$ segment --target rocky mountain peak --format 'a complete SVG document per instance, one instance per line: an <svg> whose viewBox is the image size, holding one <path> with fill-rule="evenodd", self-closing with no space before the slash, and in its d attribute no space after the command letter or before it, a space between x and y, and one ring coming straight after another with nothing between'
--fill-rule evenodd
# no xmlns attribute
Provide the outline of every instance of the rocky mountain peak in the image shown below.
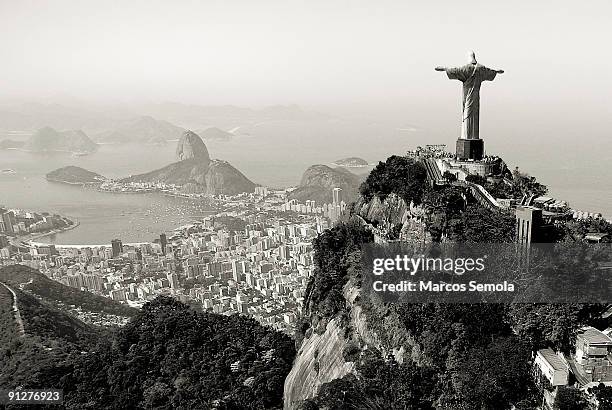
<svg viewBox="0 0 612 410"><path fill-rule="evenodd" d="M210 161L210 156L205 144L198 135L191 131L187 130L182 135L178 143L176 154L178 161L182 161L192 159L208 162Z"/></svg>

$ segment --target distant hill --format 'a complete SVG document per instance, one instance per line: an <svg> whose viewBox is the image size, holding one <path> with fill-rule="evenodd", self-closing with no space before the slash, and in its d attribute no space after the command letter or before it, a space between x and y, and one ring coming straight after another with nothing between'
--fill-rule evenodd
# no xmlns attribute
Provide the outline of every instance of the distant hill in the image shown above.
<svg viewBox="0 0 612 410"><path fill-rule="evenodd" d="M143 174L133 176L123 179L122 182L161 182L167 184L183 185L184 191L191 193L204 193L209 195L224 194L232 195L244 192L250 192L254 190L255 184L229 163L221 160L211 160L206 146L198 135L190 131L185 131L178 143L176 153L178 161L160 169Z"/></svg>
<svg viewBox="0 0 612 410"><path fill-rule="evenodd" d="M180 127L166 121L156 119L150 116L141 116L136 118L118 122L114 129L96 134L96 139L101 142L112 143L127 143L134 142L154 144L164 143L169 140L174 140L179 138L184 130Z"/></svg>
<svg viewBox="0 0 612 410"><path fill-rule="evenodd" d="M197 133L205 140L218 141L227 141L231 140L234 135L233 133L226 131L216 127L210 127Z"/></svg>
<svg viewBox="0 0 612 410"><path fill-rule="evenodd" d="M128 317L133 316L138 310L104 297L70 287L50 279L38 271L23 265L12 265L0 268L0 281L15 287L22 285L23 290L28 292L36 296L46 303L53 306L60 307L73 305L87 311L104 313Z"/></svg>
<svg viewBox="0 0 612 410"><path fill-rule="evenodd" d="M319 164L310 167L304 172L299 187L289 194L289 199L296 199L302 202L306 200L314 200L320 203L332 203L333 188L342 188L341 199L348 203L354 200L358 197L358 190L361 180L359 176L355 175L344 169L340 168L332 168L328 166Z"/></svg>
<svg viewBox="0 0 612 410"><path fill-rule="evenodd" d="M347 157L349 158L340 159L334 162L333 164L337 166L348 167L364 167L369 165L367 161L361 158L357 157Z"/></svg>
<svg viewBox="0 0 612 410"><path fill-rule="evenodd" d="M94 172L75 166L66 166L50 172L46 175L46 179L53 182L59 182L69 184L79 185L94 184L103 182L107 179L103 176Z"/></svg>
<svg viewBox="0 0 612 410"><path fill-rule="evenodd" d="M23 149L34 152L57 151L88 153L93 152L97 150L97 146L83 131L79 130L57 131L50 127L46 127L40 129L29 138L24 145Z"/></svg>

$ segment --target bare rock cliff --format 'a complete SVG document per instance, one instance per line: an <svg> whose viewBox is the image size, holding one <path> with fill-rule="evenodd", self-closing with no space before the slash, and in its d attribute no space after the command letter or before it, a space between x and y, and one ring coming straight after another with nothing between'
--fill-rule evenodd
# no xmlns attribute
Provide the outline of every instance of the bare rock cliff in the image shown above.
<svg viewBox="0 0 612 410"><path fill-rule="evenodd" d="M296 357L291 371L285 380L284 395L285 409L296 409L304 400L314 397L317 393L321 385L335 379L341 378L354 372L354 363L344 361L343 352L348 342L344 334L346 330L342 325L340 318L335 318L328 322L324 332L320 334L313 332L304 339Z"/></svg>
<svg viewBox="0 0 612 410"><path fill-rule="evenodd" d="M182 161L192 159L197 159L200 164L207 165L210 160L210 156L207 147L198 135L191 131L185 131L182 135L177 145L176 156L178 161Z"/></svg>
<svg viewBox="0 0 612 410"><path fill-rule="evenodd" d="M317 395L322 385L351 374L359 374L352 360L368 350L375 350L383 357L393 356L394 360L400 363L406 360L419 361L420 352L413 339L404 329L396 311L380 304L374 304L366 300L359 287L350 278L343 288L342 292L346 307L343 311L332 317L320 317L315 314L310 313L309 321L310 327L301 343L291 371L285 381L284 392L284 409L299 409L302 402ZM402 235L420 240L424 227L424 212L422 208L406 203L403 199L391 194L383 201L377 198L367 201L362 198L355 204L354 211L362 222L371 226L402 226Z"/></svg>

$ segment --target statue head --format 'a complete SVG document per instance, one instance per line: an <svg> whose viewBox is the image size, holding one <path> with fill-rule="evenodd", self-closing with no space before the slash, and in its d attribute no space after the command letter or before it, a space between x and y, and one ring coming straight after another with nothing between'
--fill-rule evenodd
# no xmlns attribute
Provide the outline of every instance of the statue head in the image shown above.
<svg viewBox="0 0 612 410"><path fill-rule="evenodd" d="M474 51L470 51L469 53L468 51L468 63L472 64L476 64L477 62Z"/></svg>

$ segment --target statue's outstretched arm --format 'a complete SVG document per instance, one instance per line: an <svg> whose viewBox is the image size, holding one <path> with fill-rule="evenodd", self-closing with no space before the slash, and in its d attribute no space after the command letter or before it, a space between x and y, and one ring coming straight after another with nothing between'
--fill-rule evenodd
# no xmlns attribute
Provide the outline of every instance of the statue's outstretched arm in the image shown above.
<svg viewBox="0 0 612 410"><path fill-rule="evenodd" d="M503 74L504 72L504 70L496 70L494 71L498 74Z"/></svg>
<svg viewBox="0 0 612 410"><path fill-rule="evenodd" d="M436 68L435 66L435 70L438 71L446 71L446 67L441 66L437 66Z"/></svg>

